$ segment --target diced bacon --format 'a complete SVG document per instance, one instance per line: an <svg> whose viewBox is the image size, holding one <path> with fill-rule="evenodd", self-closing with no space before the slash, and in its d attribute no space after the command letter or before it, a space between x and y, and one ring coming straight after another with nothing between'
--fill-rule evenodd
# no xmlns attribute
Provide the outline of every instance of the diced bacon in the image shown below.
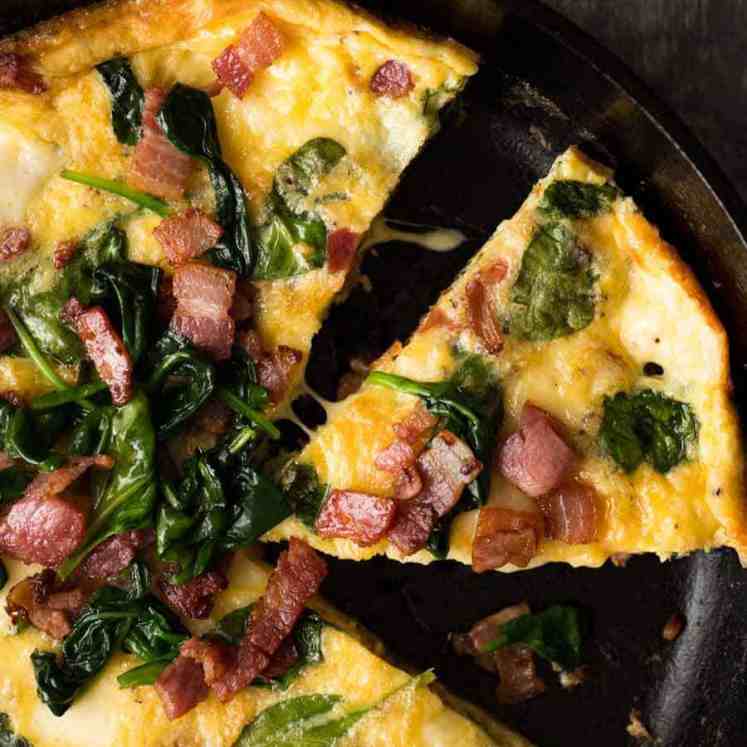
<svg viewBox="0 0 747 747"><path fill-rule="evenodd" d="M94 580L102 580L115 577L131 564L140 549L154 542L153 530L133 530L114 535L96 547L87 557L79 567L78 574L83 577Z"/></svg>
<svg viewBox="0 0 747 747"><path fill-rule="evenodd" d="M496 668L501 679L497 691L498 702L504 704L514 704L528 700L544 692L545 688L544 682L537 676L533 652L528 646L521 644L516 644L499 649L494 654Z"/></svg>
<svg viewBox="0 0 747 747"><path fill-rule="evenodd" d="M90 468L94 467L104 469L111 469L114 463L113 457L106 455L99 455L91 457L72 457L67 465L51 472L40 472L25 489L24 498L38 500L53 497L63 492L78 479Z"/></svg>
<svg viewBox="0 0 747 747"><path fill-rule="evenodd" d="M574 463L574 453L567 445L558 432L559 427L550 415L542 410L531 405L525 405L521 418L519 430L508 437L501 449L498 462L501 473L528 496L535 497L548 493L559 485Z"/></svg>
<svg viewBox="0 0 747 747"><path fill-rule="evenodd" d="M0 471L8 469L15 464L14 460L5 452L0 452Z"/></svg>
<svg viewBox="0 0 747 747"><path fill-rule="evenodd" d="M62 322L70 326L75 327L76 320L85 310L85 308L76 297L70 297L63 306L60 312L59 317Z"/></svg>
<svg viewBox="0 0 747 747"><path fill-rule="evenodd" d="M439 307L434 307L426 316L420 324L418 328L418 332L425 333L433 329L444 328L451 331L455 331L459 329L460 325L448 315L446 311Z"/></svg>
<svg viewBox="0 0 747 747"><path fill-rule="evenodd" d="M299 660L299 655L294 640L289 635L282 643L278 649L273 655L260 676L264 679L274 679L282 676Z"/></svg>
<svg viewBox="0 0 747 747"><path fill-rule="evenodd" d="M182 616L194 619L206 619L210 614L213 608L215 595L228 587L228 581L224 572L220 569L214 569L201 574L186 583L179 585L172 584L163 576L158 577L158 586L165 600L172 609Z"/></svg>
<svg viewBox="0 0 747 747"><path fill-rule="evenodd" d="M200 639L192 638L181 645L180 656L192 658L200 663L203 669L205 682L209 687L224 677L236 666L237 649L226 642L215 639L207 638Z"/></svg>
<svg viewBox="0 0 747 747"><path fill-rule="evenodd" d="M394 519L396 511L396 504L389 498L350 491L333 490L323 505L315 524L315 530L321 536L327 538L340 538L349 539L363 547L375 544L384 538Z"/></svg>
<svg viewBox="0 0 747 747"><path fill-rule="evenodd" d="M564 482L556 491L538 498L538 504L545 518L546 533L548 537L570 544L586 544L596 541L599 531L599 520L596 491L589 484L576 480Z"/></svg>
<svg viewBox="0 0 747 747"><path fill-rule="evenodd" d="M5 229L0 237L0 262L5 262L11 260L27 251L31 244L31 233L27 228L21 227L10 227Z"/></svg>
<svg viewBox="0 0 747 747"><path fill-rule="evenodd" d="M399 61L391 59L385 62L378 68L372 77L369 86L371 91L379 96L386 96L392 98L399 98L405 96L413 89L415 84L411 71L407 65Z"/></svg>
<svg viewBox="0 0 747 747"><path fill-rule="evenodd" d="M211 399L204 405L200 409L194 416L195 420L194 424L198 432L219 436L223 434L229 429L233 416L233 411L219 399Z"/></svg>
<svg viewBox="0 0 747 747"><path fill-rule="evenodd" d="M66 241L59 241L55 248L53 255L53 265L55 269L61 269L67 265L73 258L79 250L80 245L77 241L70 240Z"/></svg>
<svg viewBox="0 0 747 747"><path fill-rule="evenodd" d="M207 698L209 690L206 684L202 665L194 659L187 656L179 656L161 672L154 686L161 700L168 719L173 720L183 715Z"/></svg>
<svg viewBox="0 0 747 747"><path fill-rule="evenodd" d="M378 452L375 458L375 467L394 474L400 474L412 466L425 443L427 435L437 422L436 418L429 413L423 406L418 405L404 420L393 425L393 429L397 438L387 447ZM415 476L411 470L401 478L411 483Z"/></svg>
<svg viewBox="0 0 747 747"><path fill-rule="evenodd" d="M437 418L430 413L424 406L418 405L403 421L394 424L393 429L399 438L410 444L418 443L438 422Z"/></svg>
<svg viewBox="0 0 747 747"><path fill-rule="evenodd" d="M481 620L473 626L467 634L454 636L453 640L455 649L460 654L474 656L478 656L484 653L486 647L498 638L502 626L506 623L530 613L530 609L527 603L521 603L503 609Z"/></svg>
<svg viewBox="0 0 747 747"><path fill-rule="evenodd" d="M495 356L503 349L503 339L500 326L498 309L495 297L495 286L499 284L505 276L508 268L504 260L498 260L492 265L481 270L467 285L466 290L468 314L471 328L484 345L487 351Z"/></svg>
<svg viewBox="0 0 747 747"><path fill-rule="evenodd" d="M303 611L307 601L316 593L327 572L326 562L307 544L296 538L291 538L288 549L281 554L276 567L270 577L264 594L254 608L249 626L239 647L237 666L221 680L213 685L213 689L220 700L227 701L239 690L247 686L266 669L275 653L293 629Z"/></svg>
<svg viewBox="0 0 747 747"><path fill-rule="evenodd" d="M193 161L189 156L173 145L163 133L156 119L167 95L164 90L156 88L146 90L142 119L143 130L142 135L135 148L128 180L134 187L166 199L180 199L184 194L187 183L193 169Z"/></svg>
<svg viewBox="0 0 747 747"><path fill-rule="evenodd" d="M238 340L239 345L243 348L251 359L256 363L260 360L264 354L264 349L258 333L253 329L246 329L241 331Z"/></svg>
<svg viewBox="0 0 747 747"><path fill-rule="evenodd" d="M159 321L165 325L170 322L176 309L177 305L173 292L173 279L165 274L161 274L158 287L156 302L156 315Z"/></svg>
<svg viewBox="0 0 747 747"><path fill-rule="evenodd" d="M4 311L0 310L0 353L3 353L15 345L17 341L17 337L13 326L10 319Z"/></svg>
<svg viewBox="0 0 747 747"><path fill-rule="evenodd" d="M254 287L250 281L242 281L238 282L230 314L237 324L248 320L253 316L254 308L254 296L255 298Z"/></svg>
<svg viewBox="0 0 747 747"><path fill-rule="evenodd" d="M41 94L47 90L47 86L42 77L32 69L30 59L26 56L15 53L1 53L0 58L0 89L10 89L19 90L33 94Z"/></svg>
<svg viewBox="0 0 747 747"><path fill-rule="evenodd" d="M457 504L464 490L480 473L483 467L466 444L449 431L442 431L432 441L430 446L418 457L417 467L424 486L421 493L412 499L398 504L398 514L387 536L403 554L410 555L424 547L436 522Z"/></svg>
<svg viewBox="0 0 747 747"><path fill-rule="evenodd" d="M266 388L269 392L271 403L276 404L282 401L289 383L291 372L303 359L303 354L299 351L284 345L280 345L274 350L263 355L257 363L257 374L260 385Z"/></svg>
<svg viewBox="0 0 747 747"><path fill-rule="evenodd" d="M342 271L347 272L351 267L356 254L356 250L360 239L360 234L344 228L333 231L328 235L327 242L328 267L330 272L334 273Z"/></svg>
<svg viewBox="0 0 747 747"><path fill-rule="evenodd" d="M7 597L6 610L13 623L17 625L21 622L27 622L53 638L60 640L71 632L71 613L79 611L80 607L74 608L69 605L58 604L54 606L50 604L51 599L65 592L52 593L57 574L48 569L42 572L23 579L10 590ZM83 603L82 592L78 591L81 597L76 597L75 601Z"/></svg>
<svg viewBox="0 0 747 747"><path fill-rule="evenodd" d="M533 513L498 507L483 507L480 512L472 550L472 565L475 572L480 573L502 567L508 563L520 567L526 567L535 554L544 533L542 517L539 512Z"/></svg>
<svg viewBox="0 0 747 747"><path fill-rule="evenodd" d="M195 346L209 353L217 360L224 360L230 357L235 334L235 323L229 312L232 308L236 285L236 275L233 271L195 262L189 262L177 268L173 277L173 291L177 304L171 323L172 330L189 338Z"/></svg>
<svg viewBox="0 0 747 747"><path fill-rule="evenodd" d="M164 249L166 256L170 263L177 265L199 256L215 246L223 233L223 228L203 212L195 208L189 208L185 212L171 216L162 221L154 230L154 235Z"/></svg>
<svg viewBox="0 0 747 747"><path fill-rule="evenodd" d="M86 309L74 318L75 329L85 348L88 356L93 362L101 379L108 385L113 403L119 407L128 403L133 395L133 361L121 337L112 324L105 310L99 306Z"/></svg>
<svg viewBox="0 0 747 747"><path fill-rule="evenodd" d="M411 466L416 459L417 455L411 444L404 440L398 438L387 447L378 452L375 458L374 463L377 468L394 474L398 473L404 468Z"/></svg>
<svg viewBox="0 0 747 747"><path fill-rule="evenodd" d="M409 465L403 467L398 475L395 485L395 500L402 501L410 500L420 494L423 488L423 481L418 468L414 465Z"/></svg>
<svg viewBox="0 0 747 747"><path fill-rule="evenodd" d="M47 602L49 609L57 611L65 611L70 613L75 617L79 614L87 599L87 594L82 588L71 588L69 589L57 591L49 595Z"/></svg>
<svg viewBox="0 0 747 747"><path fill-rule="evenodd" d="M270 18L261 11L251 24L244 30L236 43L229 46L211 64L219 81L228 88L239 98L243 97L256 73L272 64L282 53L284 46L283 36Z"/></svg>

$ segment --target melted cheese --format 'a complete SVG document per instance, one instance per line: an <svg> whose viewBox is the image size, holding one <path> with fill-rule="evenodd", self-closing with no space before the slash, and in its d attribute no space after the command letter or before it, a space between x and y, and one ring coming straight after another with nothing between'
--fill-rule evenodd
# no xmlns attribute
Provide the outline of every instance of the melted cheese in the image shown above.
<svg viewBox="0 0 747 747"><path fill-rule="evenodd" d="M503 351L492 360L503 386L506 415L501 436L515 430L523 404L530 400L563 422L580 457L579 475L595 487L602 501L600 541L587 545L571 545L544 540L531 566L551 561L597 566L616 553L656 552L661 558L728 544L747 561L747 510L743 480L743 455L737 418L730 397L728 350L725 335L697 282L630 200L617 200L611 212L576 224L580 243L593 254L599 297L594 321L582 331L544 343L526 342L507 335ZM447 379L457 365L451 353L454 347L486 353L467 324L464 291L471 277L500 257L509 264L508 276L496 293L504 309L535 226L534 211L545 187L555 178L604 183L611 174L573 149L558 161L514 218L504 223L437 305L464 324L457 334L443 327L417 332L404 347L396 345L374 366L426 382ZM336 406L299 458L312 464L332 487L392 496L392 478L374 466L373 456L395 439L392 427L416 405L416 398L365 384L360 391ZM691 404L701 425L694 457L662 476L645 463L629 476L599 451L597 436L604 397L639 385L659 390ZM361 559L380 553L402 560L396 548L386 542L364 549L349 541L320 539L292 517L267 535L272 540L300 536L326 552L343 557ZM450 557L470 564L477 511L462 514L452 523ZM657 379L643 378L642 369L647 361L658 361L666 373ZM406 560L430 563L432 555L423 550Z"/></svg>

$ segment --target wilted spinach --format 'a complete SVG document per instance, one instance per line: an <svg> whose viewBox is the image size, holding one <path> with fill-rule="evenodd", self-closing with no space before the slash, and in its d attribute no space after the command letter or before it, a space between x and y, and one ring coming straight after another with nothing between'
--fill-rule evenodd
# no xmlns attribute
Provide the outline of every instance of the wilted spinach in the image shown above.
<svg viewBox="0 0 747 747"><path fill-rule="evenodd" d="M135 145L140 138L144 100L144 93L132 70L129 62L126 58L118 57L99 64L96 68L110 92L112 101L112 126L117 139L122 143L129 145Z"/></svg>
<svg viewBox="0 0 747 747"><path fill-rule="evenodd" d="M541 613L524 615L501 625L498 637L482 650L487 653L495 651L500 648L514 644L523 644L528 646L538 654L549 661L558 664L566 670L572 670L579 666L581 649L581 629L578 609L569 606L555 605Z"/></svg>
<svg viewBox="0 0 747 747"><path fill-rule="evenodd" d="M53 441L59 430L59 422L50 422L46 419L41 419L26 408L14 406L3 399L0 403L0 449L11 458L21 460L40 471L51 471L61 466L65 459L51 450ZM16 470L8 484L8 488L12 491L23 477Z"/></svg>
<svg viewBox="0 0 747 747"><path fill-rule="evenodd" d="M613 458L615 462L630 474L645 460L652 464L655 470L664 474L687 458L689 445L698 438L698 421L690 405L671 398L664 394L650 390L644 390L630 395L620 391L613 397L606 397L604 401L604 413L599 435L602 449Z"/></svg>
<svg viewBox="0 0 747 747"><path fill-rule="evenodd" d="M577 245L574 234L562 223L549 223L538 228L524 253L518 278L511 292L511 300L516 306L509 323L511 334L523 339L534 341L550 340L577 332L590 324L594 316L594 275L591 270L589 258Z"/></svg>
<svg viewBox="0 0 747 747"><path fill-rule="evenodd" d="M111 434L106 452L114 457L114 467L106 476L106 482L95 501L92 518L81 549L67 559L58 570L58 575L63 579L70 575L84 557L96 546L110 536L125 531L152 526L156 491L156 440L147 398L139 391L127 405L116 409L111 420Z"/></svg>
<svg viewBox="0 0 747 747"><path fill-rule="evenodd" d="M320 510L329 492L329 488L320 482L318 474L312 465L291 461L284 468L280 477L280 483L289 504L296 517L309 528L313 529Z"/></svg>
<svg viewBox="0 0 747 747"><path fill-rule="evenodd" d="M80 172L65 169L60 172L61 178L122 197L143 208L148 209L164 218L169 216L172 211L164 200L153 195L134 188L123 182Z"/></svg>
<svg viewBox="0 0 747 747"><path fill-rule="evenodd" d="M284 278L304 273L323 265L326 257L327 229L322 219L315 213L304 209L304 200L318 184L319 180L333 169L346 153L345 148L334 140L327 138L314 138L306 143L294 153L278 168L265 209L266 213L265 221L258 229L257 247L258 251L257 263L254 274L257 279L271 279ZM298 244L305 244L310 250L307 254L299 251Z"/></svg>
<svg viewBox="0 0 747 747"><path fill-rule="evenodd" d="M21 496L29 482L32 480L33 473L14 467L10 467L0 471L0 505L8 501L13 500Z"/></svg>
<svg viewBox="0 0 747 747"><path fill-rule="evenodd" d="M0 747L31 747L31 743L26 739L15 734L8 715L0 712Z"/></svg>
<svg viewBox="0 0 747 747"><path fill-rule="evenodd" d="M164 133L175 146L187 154L204 162L208 169L215 196L217 222L222 226L224 232L220 240L209 254L215 264L234 270L241 277L251 276L255 261L255 252L251 241L250 222L245 193L238 178L223 160L215 116L210 98L205 92L177 83L171 90L157 116L157 120Z"/></svg>
<svg viewBox="0 0 747 747"><path fill-rule="evenodd" d="M571 180L556 180L547 187L537 209L545 216L554 220L566 218L570 219L591 218L610 210L612 204L622 193L614 186L606 183L601 185Z"/></svg>
<svg viewBox="0 0 747 747"><path fill-rule="evenodd" d="M197 412L213 393L216 385L216 373L214 364L201 354L197 350L188 339L168 330L156 344L154 349L147 359L150 376L145 388L150 396L153 404L153 417L159 440L163 440L177 432L189 418Z"/></svg>

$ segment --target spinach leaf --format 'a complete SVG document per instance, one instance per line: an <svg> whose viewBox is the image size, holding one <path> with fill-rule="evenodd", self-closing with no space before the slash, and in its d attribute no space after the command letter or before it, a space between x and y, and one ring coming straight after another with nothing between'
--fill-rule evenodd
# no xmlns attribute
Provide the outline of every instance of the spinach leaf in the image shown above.
<svg viewBox="0 0 747 747"><path fill-rule="evenodd" d="M164 200L153 195L131 187L123 182L80 172L65 169L60 172L60 176L64 179L125 198L140 207L148 209L164 218L169 216L172 211Z"/></svg>
<svg viewBox="0 0 747 747"><path fill-rule="evenodd" d="M645 460L652 464L655 470L664 474L687 458L689 445L697 440L699 425L697 419L690 405L649 389L630 394L619 392L612 398L606 397L604 401L604 412L600 433L600 442L603 450L613 458L615 462L630 474Z"/></svg>
<svg viewBox="0 0 747 747"><path fill-rule="evenodd" d="M324 264L326 253L327 230L323 221L316 213L304 210L304 200L318 184L320 180L336 166L346 153L345 148L334 140L327 138L314 138L306 143L281 164L274 178L273 189L265 206L266 216L263 225L258 228L258 256L254 276L259 279L278 279L305 273ZM308 248L303 252L301 245Z"/></svg>
<svg viewBox="0 0 747 747"><path fill-rule="evenodd" d="M312 465L290 461L281 474L281 485L291 509L298 519L308 527L313 529L320 510L329 492L329 488L320 482L318 474Z"/></svg>
<svg viewBox="0 0 747 747"><path fill-rule="evenodd" d="M30 742L24 738L17 736L14 732L8 715L4 713L0 713L0 747L31 747Z"/></svg>
<svg viewBox="0 0 747 747"><path fill-rule="evenodd" d="M107 481L94 505L92 520L81 548L64 562L57 574L63 579L70 575L84 557L97 545L108 537L121 532L151 526L156 494L156 441L147 398L139 391L127 405L116 409L111 420L111 435L107 453L113 456L115 461L113 469L107 475Z"/></svg>
<svg viewBox="0 0 747 747"><path fill-rule="evenodd" d="M148 364L152 371L148 382L145 387L153 404L153 418L157 431L159 440L164 440L178 431L183 425L210 397L216 387L216 378L215 367L207 358L202 356L188 339L168 330L156 344L154 350L148 357Z"/></svg>
<svg viewBox="0 0 747 747"><path fill-rule="evenodd" d="M511 301L518 307L514 312L510 321L510 333L520 338L533 341L550 340L577 332L590 324L594 316L594 276L590 268L588 256L577 247L573 232L561 223L550 223L538 228L524 254L518 278L511 292Z"/></svg>
<svg viewBox="0 0 747 747"><path fill-rule="evenodd" d="M0 471L0 505L6 502L20 497L23 493L26 487L33 477L33 473L28 471L22 470L16 467L11 467L4 470Z"/></svg>
<svg viewBox="0 0 747 747"><path fill-rule="evenodd" d="M539 211L548 218L555 220L566 218L572 219L591 218L610 210L613 202L622 194L615 186L608 184L599 185L571 180L556 180L547 187L538 207Z"/></svg>
<svg viewBox="0 0 747 747"><path fill-rule="evenodd" d="M82 687L100 673L114 652L121 646L125 651L133 653L150 662L155 659L175 658L180 645L188 636L176 618L157 600L151 596L139 597L140 589L128 591L113 587L103 587L96 592L74 623L72 631L63 641L59 658L52 652L35 651L31 656L40 698L46 703L54 715L61 716L67 711Z"/></svg>
<svg viewBox="0 0 747 747"><path fill-rule="evenodd" d="M142 114L144 103L144 93L132 70L128 60L122 57L118 57L99 64L96 68L110 92L112 100L112 124L114 132L119 142L129 145L135 145L140 137L142 122Z"/></svg>
<svg viewBox="0 0 747 747"><path fill-rule="evenodd" d="M577 609L569 606L555 605L538 614L527 614L503 624L500 629L498 638L485 646L483 652L491 652L506 646L519 643L527 645L539 655L551 662L557 663L566 670L574 670L580 663L581 637L579 614Z"/></svg>
<svg viewBox="0 0 747 747"><path fill-rule="evenodd" d="M65 462L61 455L53 453L51 448L57 429L51 427L47 429L45 425L54 425L34 418L31 412L25 408L17 408L5 400L0 402L0 442L2 450L11 458L22 460L34 468L44 471L51 471L59 467ZM22 478L17 472L9 476L8 489L13 492Z"/></svg>
<svg viewBox="0 0 747 747"><path fill-rule="evenodd" d="M218 243L209 254L215 264L235 271L241 278L250 276L256 260L250 232L250 221L245 193L239 179L223 160L212 103L208 95L202 91L177 83L171 90L157 116L157 120L164 133L175 146L187 154L204 162L208 169L215 196L217 221L222 227L224 232Z"/></svg>

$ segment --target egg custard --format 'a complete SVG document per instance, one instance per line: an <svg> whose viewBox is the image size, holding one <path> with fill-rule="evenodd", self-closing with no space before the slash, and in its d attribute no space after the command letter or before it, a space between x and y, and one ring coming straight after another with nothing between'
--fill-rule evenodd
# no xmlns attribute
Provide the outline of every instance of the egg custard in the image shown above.
<svg viewBox="0 0 747 747"><path fill-rule="evenodd" d="M729 546L747 561L743 447L731 393L727 338L706 297L689 270L634 204L613 184L611 172L573 148L559 158L513 218L502 223L405 345L396 344L376 363L360 390L330 408L328 419L297 458L295 472L312 476L317 491L300 495L298 513L265 536L273 541L300 536L322 551L342 558L365 559L381 553L399 560L427 563L438 557L450 557L479 569L512 570L560 561L577 566L595 566L636 553L655 553L662 559L698 550Z"/></svg>

